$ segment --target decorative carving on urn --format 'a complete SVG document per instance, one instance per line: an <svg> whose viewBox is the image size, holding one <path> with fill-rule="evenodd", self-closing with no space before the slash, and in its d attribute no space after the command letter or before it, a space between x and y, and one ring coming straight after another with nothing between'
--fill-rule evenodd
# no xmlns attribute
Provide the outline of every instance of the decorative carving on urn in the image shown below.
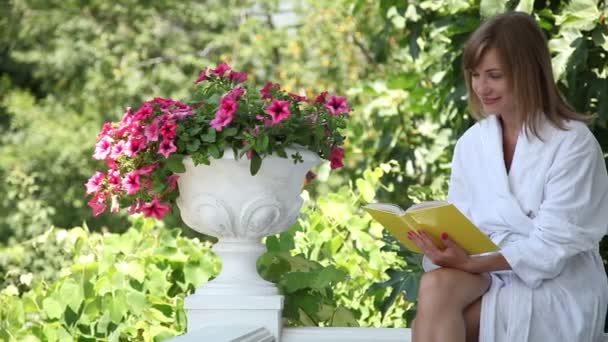
<svg viewBox="0 0 608 342"><path fill-rule="evenodd" d="M291 155L297 152L301 154L303 162L295 163L290 159L271 156L264 158L261 168L255 176L250 175L248 159L235 160L231 151L226 151L223 158L211 160L211 165L194 165L190 158L183 160L187 171L182 173L178 181L180 195L177 201L183 221L191 228L201 233L217 237L218 241L213 250L222 258L222 271L216 278L197 290L197 295L224 295L228 296L241 295L276 295L278 291L274 285L262 279L257 273L256 260L266 250L260 241L263 237L279 233L288 229L297 219L303 201L300 195L306 173L321 160L317 155L307 150L299 149L288 149L286 154Z"/></svg>

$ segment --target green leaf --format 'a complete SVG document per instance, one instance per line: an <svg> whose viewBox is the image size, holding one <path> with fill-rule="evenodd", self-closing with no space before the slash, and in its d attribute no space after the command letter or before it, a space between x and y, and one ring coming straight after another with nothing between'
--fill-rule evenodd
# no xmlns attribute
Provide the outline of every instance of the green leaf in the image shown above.
<svg viewBox="0 0 608 342"><path fill-rule="evenodd" d="M352 311L342 306L338 306L332 320L332 326L349 327L358 327L359 325L357 320Z"/></svg>
<svg viewBox="0 0 608 342"><path fill-rule="evenodd" d="M51 319L56 319L61 317L63 313L64 309L60 303L54 299L52 298L45 298L43 301L43 309L46 315Z"/></svg>
<svg viewBox="0 0 608 342"><path fill-rule="evenodd" d="M250 166L250 174L252 175L256 175L260 168L261 168L262 160L259 154L254 150L252 150L252 154Z"/></svg>
<svg viewBox="0 0 608 342"><path fill-rule="evenodd" d="M211 127L210 126L206 134L201 136L200 138L202 142L211 143L215 142L216 140L217 134L215 129Z"/></svg>
<svg viewBox="0 0 608 342"><path fill-rule="evenodd" d="M208 151L211 156L216 159L219 159L221 156L220 151L218 147L214 145L210 145L208 148Z"/></svg>
<svg viewBox="0 0 608 342"><path fill-rule="evenodd" d="M83 291L82 287L77 284L74 280L70 279L66 279L64 283L62 284L59 292L61 296L67 304L74 312L78 312L81 304L84 299Z"/></svg>
<svg viewBox="0 0 608 342"><path fill-rule="evenodd" d="M200 145L200 141L198 140L192 140L192 141L188 143L186 147L188 151L188 152L192 153L197 151L199 149Z"/></svg>
<svg viewBox="0 0 608 342"><path fill-rule="evenodd" d="M175 173L182 173L186 171L185 167L183 163L183 155L175 154L174 154L168 157L167 160L167 166L169 170Z"/></svg>
<svg viewBox="0 0 608 342"><path fill-rule="evenodd" d="M128 291L127 296L127 302L128 300L130 310L136 315L140 315L142 311L148 307L148 303L145 295L142 293L138 291Z"/></svg>
<svg viewBox="0 0 608 342"><path fill-rule="evenodd" d="M480 5L480 13L482 17L490 17L500 13L504 11L506 2L502 0L481 0Z"/></svg>
<svg viewBox="0 0 608 342"><path fill-rule="evenodd" d="M237 134L238 130L236 127L228 127L230 128L226 128L223 132L223 135L227 137L235 136Z"/></svg>

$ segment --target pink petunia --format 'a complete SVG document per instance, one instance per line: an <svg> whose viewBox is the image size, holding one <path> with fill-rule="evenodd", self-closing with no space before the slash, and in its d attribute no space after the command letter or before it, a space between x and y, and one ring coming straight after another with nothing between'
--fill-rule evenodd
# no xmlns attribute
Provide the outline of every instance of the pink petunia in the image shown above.
<svg viewBox="0 0 608 342"><path fill-rule="evenodd" d="M140 213L142 208L144 204L142 200L141 199L137 199L134 204L133 204L127 208L127 212L130 214L133 214Z"/></svg>
<svg viewBox="0 0 608 342"><path fill-rule="evenodd" d="M325 91L321 93L316 97L316 98L314 102L316 104L320 103L324 103L326 102L326 98L329 92Z"/></svg>
<svg viewBox="0 0 608 342"><path fill-rule="evenodd" d="M125 141L121 140L113 146L110 154L110 158L114 159L112 160L117 160L119 156L123 155L125 152L126 146Z"/></svg>
<svg viewBox="0 0 608 342"><path fill-rule="evenodd" d="M117 170L111 170L108 174L108 183L111 187L111 191L121 191L122 187L121 185L122 183L122 179L119 171Z"/></svg>
<svg viewBox="0 0 608 342"><path fill-rule="evenodd" d="M95 151L93 155L93 158L98 160L102 160L106 159L111 152L112 150L112 143L115 141L109 136L105 136L101 138L101 139L95 146Z"/></svg>
<svg viewBox="0 0 608 342"><path fill-rule="evenodd" d="M164 139L160 144L158 149L158 153L163 155L166 158L177 150L176 146L175 146L173 141L168 139Z"/></svg>
<svg viewBox="0 0 608 342"><path fill-rule="evenodd" d="M290 102L274 99L271 104L271 105L266 108L266 113L272 117L272 122L276 124L289 117L291 113L289 107Z"/></svg>
<svg viewBox="0 0 608 342"><path fill-rule="evenodd" d="M143 167L136 171L141 175L148 175L153 171L159 166L159 163L153 163L155 164L150 164Z"/></svg>
<svg viewBox="0 0 608 342"><path fill-rule="evenodd" d="M154 198L151 202L145 203L141 208L141 212L147 217L154 217L158 219L162 219L171 209L169 205L161 202L159 198Z"/></svg>
<svg viewBox="0 0 608 342"><path fill-rule="evenodd" d="M344 153L344 149L339 147L333 147L331 152L330 161L330 165L331 169L334 169L339 168L345 166L343 165Z"/></svg>
<svg viewBox="0 0 608 342"><path fill-rule="evenodd" d="M225 127L231 123L233 119L233 116L228 114L228 113L222 111L218 111L215 116L213 120L210 122L210 126L214 128L217 131L222 131L224 127Z"/></svg>
<svg viewBox="0 0 608 342"><path fill-rule="evenodd" d="M155 120L149 124L145 126L144 130L144 134L147 140L150 141L154 141L152 142L158 141L159 134L160 134L158 122L159 121Z"/></svg>
<svg viewBox="0 0 608 342"><path fill-rule="evenodd" d="M144 103L138 110L137 112L133 114L134 119L138 121L144 121L154 113L154 109L150 104L146 103Z"/></svg>
<svg viewBox="0 0 608 342"><path fill-rule="evenodd" d="M265 126L268 127L273 125L273 123L272 119L270 119L264 116L265 115L258 114L257 116L256 114L256 119L263 121Z"/></svg>
<svg viewBox="0 0 608 342"><path fill-rule="evenodd" d="M224 127L225 127L231 123L238 108L238 103L235 101L227 98L223 98L218 110L215 115L214 119L210 122L210 126L214 128L217 131L222 131Z"/></svg>
<svg viewBox="0 0 608 342"><path fill-rule="evenodd" d="M102 185L102 183L105 178L105 174L101 172L96 172L85 184L86 190L86 194L88 195L96 192L100 190Z"/></svg>
<svg viewBox="0 0 608 342"><path fill-rule="evenodd" d="M138 192L141 188L140 176L139 172L135 171L131 172L129 172L122 181L122 185L123 189L127 192L128 195L132 195Z"/></svg>
<svg viewBox="0 0 608 342"><path fill-rule="evenodd" d="M205 67L201 72L199 76L194 82L194 84L197 84L201 82L209 79L207 75L207 73L209 69L208 67Z"/></svg>
<svg viewBox="0 0 608 342"><path fill-rule="evenodd" d="M231 90L230 92L223 97L222 101L227 100L237 101L244 95L245 91L245 89L241 86L239 85Z"/></svg>
<svg viewBox="0 0 608 342"><path fill-rule="evenodd" d="M173 191L177 186L177 182L179 178L179 175L174 174L168 177L167 177L166 181L168 185L168 189L169 191Z"/></svg>
<svg viewBox="0 0 608 342"><path fill-rule="evenodd" d="M211 69L210 72L215 75L219 77L222 77L226 72L231 70L231 68L228 64L224 63L222 63L218 65L216 69Z"/></svg>
<svg viewBox="0 0 608 342"><path fill-rule="evenodd" d="M302 96L298 94L294 93L289 93L287 94L298 102L309 102L309 100L306 96Z"/></svg>
<svg viewBox="0 0 608 342"><path fill-rule="evenodd" d="M166 139L171 139L175 137L177 129L177 127L176 123L170 121L165 123L164 123L162 127L159 130L160 134Z"/></svg>
<svg viewBox="0 0 608 342"><path fill-rule="evenodd" d="M107 207L106 202L107 194L106 194L102 192L97 192L91 199L87 204L90 206L93 211L93 216L98 216L105 211Z"/></svg>
<svg viewBox="0 0 608 342"><path fill-rule="evenodd" d="M350 111L350 109L347 104L346 101L346 97L336 96L332 96L329 100L325 105L325 106L332 115L336 115Z"/></svg>
<svg viewBox="0 0 608 342"><path fill-rule="evenodd" d="M279 86L276 84L271 83L273 82L269 82L260 90L261 96L262 94L262 99L268 99L272 98L271 93L272 90L274 86Z"/></svg>
<svg viewBox="0 0 608 342"><path fill-rule="evenodd" d="M101 139L107 135L109 135L109 132L112 130L113 126L111 122L107 122L103 124L102 129L98 135L96 136L100 139Z"/></svg>
<svg viewBox="0 0 608 342"><path fill-rule="evenodd" d="M130 139L126 142L125 148L125 152L124 152L128 157L132 157L136 156L139 152L145 148L146 144L146 143L143 137L138 138L134 137Z"/></svg>
<svg viewBox="0 0 608 342"><path fill-rule="evenodd" d="M248 77L249 76L245 73L240 72L232 70L229 74L227 78L238 83L242 83L246 81Z"/></svg>

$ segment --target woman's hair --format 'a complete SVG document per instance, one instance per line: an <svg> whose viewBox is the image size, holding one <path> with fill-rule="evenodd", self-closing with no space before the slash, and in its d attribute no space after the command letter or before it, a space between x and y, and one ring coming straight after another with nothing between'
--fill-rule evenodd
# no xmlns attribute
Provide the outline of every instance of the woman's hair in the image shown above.
<svg viewBox="0 0 608 342"><path fill-rule="evenodd" d="M509 12L494 17L483 23L469 38L464 48L463 59L464 74L469 94L468 98L470 110L476 119L480 119L488 115L482 110L480 101L473 91L471 78L473 70L479 65L485 53L491 49L495 48L514 96L516 113L523 122L526 135L530 132L539 139L539 129L540 121L543 115L554 125L561 129L565 129L564 120L576 120L589 123L593 117L575 112L562 96L555 84L551 63L551 59L545 35L530 15L520 12Z"/></svg>

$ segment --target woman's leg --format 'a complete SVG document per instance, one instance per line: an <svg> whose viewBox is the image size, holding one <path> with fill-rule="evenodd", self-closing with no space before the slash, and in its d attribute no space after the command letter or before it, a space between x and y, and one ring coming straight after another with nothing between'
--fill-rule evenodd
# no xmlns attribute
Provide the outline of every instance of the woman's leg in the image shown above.
<svg viewBox="0 0 608 342"><path fill-rule="evenodd" d="M490 280L487 276L475 274L448 268L441 268L423 274L420 285L416 318L412 328L413 342L421 342L466 341L466 334L464 310L481 297L489 288Z"/></svg>
<svg viewBox="0 0 608 342"><path fill-rule="evenodd" d="M463 314L465 323L466 342L478 342L479 338L480 321L481 311L481 296L471 304L465 309Z"/></svg>

